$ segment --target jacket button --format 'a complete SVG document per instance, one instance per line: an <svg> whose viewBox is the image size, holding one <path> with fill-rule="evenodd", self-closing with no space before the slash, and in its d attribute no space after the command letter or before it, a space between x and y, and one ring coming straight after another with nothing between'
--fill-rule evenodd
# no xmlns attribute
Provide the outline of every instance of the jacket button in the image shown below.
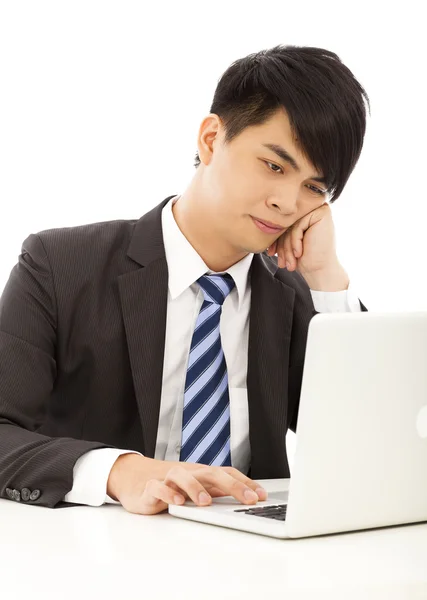
<svg viewBox="0 0 427 600"><path fill-rule="evenodd" d="M30 499L31 491L27 488L23 488L21 491L21 498L23 501L27 501Z"/></svg>
<svg viewBox="0 0 427 600"><path fill-rule="evenodd" d="M13 489L12 493L13 495L13 499L18 502L22 501L21 500L21 495L19 491L15 489Z"/></svg>
<svg viewBox="0 0 427 600"><path fill-rule="evenodd" d="M31 492L30 496L30 500L34 501L38 499L39 498L41 493L40 490L37 489L32 492Z"/></svg>
<svg viewBox="0 0 427 600"><path fill-rule="evenodd" d="M14 500L13 493L12 489L10 488L6 488L6 495L7 495L9 499Z"/></svg>

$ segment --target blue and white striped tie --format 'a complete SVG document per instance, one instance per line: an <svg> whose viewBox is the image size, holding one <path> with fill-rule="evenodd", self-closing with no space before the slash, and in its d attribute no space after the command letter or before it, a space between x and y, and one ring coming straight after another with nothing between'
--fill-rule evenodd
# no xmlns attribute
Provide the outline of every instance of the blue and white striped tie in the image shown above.
<svg viewBox="0 0 427 600"><path fill-rule="evenodd" d="M204 300L197 319L191 344L185 386L180 460L185 461L218 466L231 466L230 435L230 419L229 396L227 368L220 337L220 317L223 303L236 284L229 273L222 275L204 275L197 280L204 294Z"/></svg>

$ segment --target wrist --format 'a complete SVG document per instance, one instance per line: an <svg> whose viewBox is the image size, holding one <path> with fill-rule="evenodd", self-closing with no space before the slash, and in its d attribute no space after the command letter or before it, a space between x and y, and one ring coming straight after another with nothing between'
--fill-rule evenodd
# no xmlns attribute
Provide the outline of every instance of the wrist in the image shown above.
<svg viewBox="0 0 427 600"><path fill-rule="evenodd" d="M147 461L153 460L135 453L127 453L119 456L114 463L110 471L108 479L106 492L113 500L120 501L119 497L123 482L127 480L128 478L127 474L137 466L141 466L141 461L147 462Z"/></svg>
<svg viewBox="0 0 427 600"><path fill-rule="evenodd" d="M348 275L342 265L336 264L324 269L312 272L311 273L300 271L300 273L305 280L311 290L316 291L320 291L331 292L347 290L350 282Z"/></svg>

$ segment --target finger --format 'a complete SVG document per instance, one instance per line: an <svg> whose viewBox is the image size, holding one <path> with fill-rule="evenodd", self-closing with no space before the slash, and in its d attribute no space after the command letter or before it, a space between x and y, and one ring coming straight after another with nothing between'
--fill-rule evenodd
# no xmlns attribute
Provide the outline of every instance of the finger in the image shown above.
<svg viewBox="0 0 427 600"><path fill-rule="evenodd" d="M268 493L266 489L262 487L260 483L251 479L242 473L237 469L233 467L220 467L225 471L237 479L242 482L256 492L260 500L264 500L267 499Z"/></svg>
<svg viewBox="0 0 427 600"><path fill-rule="evenodd" d="M244 504L253 504L258 502L259 498L257 494L252 488L241 481L239 477L235 477L227 472L221 467L212 467L211 469L198 472L194 472L194 476L202 483L212 485L222 490L228 495L232 496Z"/></svg>
<svg viewBox="0 0 427 600"><path fill-rule="evenodd" d="M169 487L174 490L175 490L176 493L182 495L185 499L186 501L189 497L188 494L183 490L175 483L172 481L168 481L168 487Z"/></svg>
<svg viewBox="0 0 427 600"><path fill-rule="evenodd" d="M209 490L209 494L213 497L220 497L227 496L227 494L223 491L220 489L216 487L210 487Z"/></svg>
<svg viewBox="0 0 427 600"><path fill-rule="evenodd" d="M296 263L296 259L301 257L303 252L303 244L304 232L301 228L297 227L291 232L290 246L290 250L293 261Z"/></svg>
<svg viewBox="0 0 427 600"><path fill-rule="evenodd" d="M293 271L297 266L297 262L295 257L293 253L293 239L295 239L295 233L291 233L287 235L283 245L282 254L284 264L289 271ZM288 262L289 266L286 265L286 262Z"/></svg>
<svg viewBox="0 0 427 600"><path fill-rule="evenodd" d="M277 241L277 245L278 263L279 268L285 268L285 247L286 241L289 237L289 234L287 232L281 236Z"/></svg>
<svg viewBox="0 0 427 600"><path fill-rule="evenodd" d="M208 505L211 501L211 497L206 489L199 480L200 474L209 472L211 470L202 465L200 469L192 471L188 471L184 467L178 466L170 469L167 474L164 482L166 485L175 484L196 504L201 505Z"/></svg>
<svg viewBox="0 0 427 600"><path fill-rule="evenodd" d="M166 509L169 504L181 504L185 502L185 498L175 490L169 487L159 480L153 479L147 482L144 489L141 500L139 510L140 514L156 514Z"/></svg>
<svg viewBox="0 0 427 600"><path fill-rule="evenodd" d="M276 241L268 248L268 252L267 252L269 256L273 256L276 254L277 250L277 243Z"/></svg>
<svg viewBox="0 0 427 600"><path fill-rule="evenodd" d="M224 496L226 495L223 491L218 488L211 486L206 482L204 486L209 496L214 497ZM183 490L175 483L173 481L169 481L168 486L173 489L180 494L187 500L189 499L189 495ZM200 465L201 467L205 467L209 468L209 465Z"/></svg>

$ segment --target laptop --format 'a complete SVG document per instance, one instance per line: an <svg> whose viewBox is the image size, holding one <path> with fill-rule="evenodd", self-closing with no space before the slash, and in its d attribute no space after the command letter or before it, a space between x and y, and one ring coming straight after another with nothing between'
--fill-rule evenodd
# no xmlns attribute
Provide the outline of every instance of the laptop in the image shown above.
<svg viewBox="0 0 427 600"><path fill-rule="evenodd" d="M232 496L213 498L210 506L201 507L189 500L182 505L168 505L169 514L177 517L279 538L299 538L427 521L427 311L391 313L319 313L312 318L309 324L301 390L294 459L290 479L281 480L284 488L270 494L266 500L253 505L244 505Z"/></svg>

